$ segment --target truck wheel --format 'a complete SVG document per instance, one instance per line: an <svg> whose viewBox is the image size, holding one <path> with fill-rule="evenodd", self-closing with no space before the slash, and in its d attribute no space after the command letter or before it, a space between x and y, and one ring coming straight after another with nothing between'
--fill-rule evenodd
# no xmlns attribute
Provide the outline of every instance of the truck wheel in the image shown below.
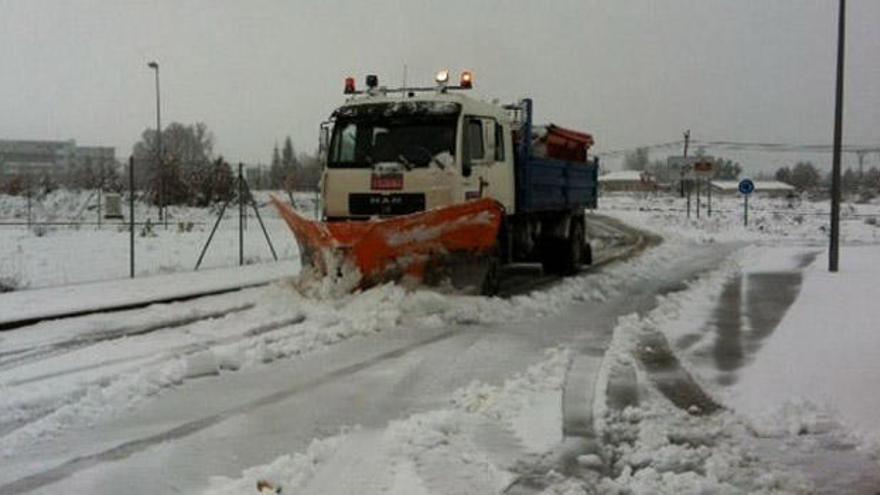
<svg viewBox="0 0 880 495"><path fill-rule="evenodd" d="M584 242L582 258L581 263L585 265L592 265L593 261L592 248L589 242Z"/></svg>
<svg viewBox="0 0 880 495"><path fill-rule="evenodd" d="M481 288L481 295L486 296L493 296L497 295L500 289L500 260L498 256L491 256L489 260L487 269Z"/></svg>
<svg viewBox="0 0 880 495"><path fill-rule="evenodd" d="M563 251L562 247L564 240L553 238L543 238L540 244L540 256L543 272L548 275L557 275L561 273L560 257Z"/></svg>
<svg viewBox="0 0 880 495"><path fill-rule="evenodd" d="M577 273L583 258L584 244L584 230L582 221L572 221L568 239L561 244L563 248L559 258L560 266L560 274L567 276Z"/></svg>

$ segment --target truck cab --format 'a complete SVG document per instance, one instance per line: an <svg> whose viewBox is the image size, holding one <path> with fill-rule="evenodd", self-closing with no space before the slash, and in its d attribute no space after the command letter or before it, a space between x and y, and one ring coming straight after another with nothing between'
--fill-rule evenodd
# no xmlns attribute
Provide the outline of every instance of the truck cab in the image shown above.
<svg viewBox="0 0 880 495"><path fill-rule="evenodd" d="M503 108L474 99L460 93L451 93L440 88L429 91L407 91L394 95L378 87L351 98L331 115L332 129L325 152L325 165L322 182L323 212L325 220L360 219L407 214L489 196L502 204L511 215L515 209L514 156L511 138L511 118Z"/></svg>
<svg viewBox="0 0 880 495"><path fill-rule="evenodd" d="M473 76L465 71L458 86L448 85L448 73L441 70L435 87L389 89L379 86L377 76L366 76L367 90L356 91L353 77L346 80L345 93L349 96L322 127L321 151L325 166L321 183L324 222L361 221L411 214L490 197L503 207L504 219L498 240L500 262L540 261L548 273L574 274L581 262L592 259L586 236L585 209L596 205L598 162L586 156L593 139L590 135L550 125L541 127L532 126L532 103L530 99L503 106L474 99L457 90L472 88Z"/></svg>

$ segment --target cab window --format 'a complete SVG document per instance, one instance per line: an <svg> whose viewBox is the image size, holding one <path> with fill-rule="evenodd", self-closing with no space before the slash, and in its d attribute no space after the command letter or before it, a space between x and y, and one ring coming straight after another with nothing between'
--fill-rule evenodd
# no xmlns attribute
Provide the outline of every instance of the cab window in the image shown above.
<svg viewBox="0 0 880 495"><path fill-rule="evenodd" d="M504 141L504 137L503 126L495 121L494 125L494 129L495 155L494 160L497 162L503 162L505 159Z"/></svg>
<svg viewBox="0 0 880 495"><path fill-rule="evenodd" d="M469 119L467 125L467 146L468 156L471 161L480 161L484 159L485 155L485 150L483 138L483 131L482 122L478 119Z"/></svg>

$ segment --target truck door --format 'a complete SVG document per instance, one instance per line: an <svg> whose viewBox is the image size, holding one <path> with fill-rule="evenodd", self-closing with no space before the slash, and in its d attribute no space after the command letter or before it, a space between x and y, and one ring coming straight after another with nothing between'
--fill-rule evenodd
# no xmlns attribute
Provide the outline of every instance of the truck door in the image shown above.
<svg viewBox="0 0 880 495"><path fill-rule="evenodd" d="M505 152L505 133L502 125L493 118L466 116L464 122L463 147L462 187L465 201L488 196L494 198L512 211L513 201L513 186L512 167Z"/></svg>

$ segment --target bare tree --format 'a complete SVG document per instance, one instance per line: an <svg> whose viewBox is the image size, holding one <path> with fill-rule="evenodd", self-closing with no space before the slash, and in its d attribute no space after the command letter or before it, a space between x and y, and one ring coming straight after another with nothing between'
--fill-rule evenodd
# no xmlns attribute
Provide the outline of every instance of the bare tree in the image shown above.
<svg viewBox="0 0 880 495"><path fill-rule="evenodd" d="M799 162L792 168L790 181L791 185L800 190L808 190L813 189L819 185L821 180L821 175L815 166L810 162Z"/></svg>
<svg viewBox="0 0 880 495"><path fill-rule="evenodd" d="M648 148L642 147L625 154L623 166L625 170L632 170L643 171L647 169L649 165L649 153Z"/></svg>

